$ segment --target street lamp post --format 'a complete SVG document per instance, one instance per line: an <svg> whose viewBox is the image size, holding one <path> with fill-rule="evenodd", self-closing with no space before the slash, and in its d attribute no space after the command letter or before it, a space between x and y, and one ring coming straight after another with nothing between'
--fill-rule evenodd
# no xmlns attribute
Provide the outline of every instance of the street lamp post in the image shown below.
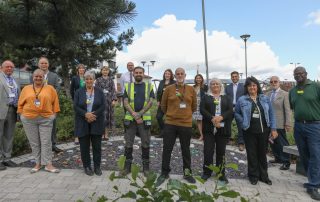
<svg viewBox="0 0 320 202"><path fill-rule="evenodd" d="M152 64L147 64L148 70L147 69L148 73L148 77L149 75L149 67L152 66L153 67L156 61L152 60L149 62ZM147 62L145 61L141 61L141 62L143 66L144 67Z"/></svg>
<svg viewBox="0 0 320 202"><path fill-rule="evenodd" d="M247 79L247 48L246 43L248 39L250 36L249 34L245 34L240 36L244 41L245 43L245 75Z"/></svg>
<svg viewBox="0 0 320 202"><path fill-rule="evenodd" d="M298 62L298 63L291 63L293 62L289 63L293 65L294 64L294 65L296 69L297 65L301 64Z"/></svg>
<svg viewBox="0 0 320 202"><path fill-rule="evenodd" d="M203 24L204 40L205 54L205 58L206 74L206 80L208 87L209 85L209 79L208 64L207 48L206 32L206 28L205 13L205 4L204 0L202 0L202 12Z"/></svg>

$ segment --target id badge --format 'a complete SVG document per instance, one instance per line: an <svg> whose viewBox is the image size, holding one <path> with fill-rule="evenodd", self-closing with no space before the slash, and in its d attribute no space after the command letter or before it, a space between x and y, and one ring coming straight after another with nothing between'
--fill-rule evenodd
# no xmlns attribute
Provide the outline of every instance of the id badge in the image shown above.
<svg viewBox="0 0 320 202"><path fill-rule="evenodd" d="M255 114L255 113L251 116L254 118L260 118L260 114Z"/></svg>
<svg viewBox="0 0 320 202"><path fill-rule="evenodd" d="M109 91L105 89L103 90L104 94L110 93L109 92Z"/></svg>
<svg viewBox="0 0 320 202"><path fill-rule="evenodd" d="M222 121L220 124L221 127L224 127L225 125L224 121L223 123Z"/></svg>
<svg viewBox="0 0 320 202"><path fill-rule="evenodd" d="M180 105L180 107L181 109L186 108L186 103L185 102L181 102Z"/></svg>
<svg viewBox="0 0 320 202"><path fill-rule="evenodd" d="M86 102L86 104L91 104L91 99L87 99Z"/></svg>
<svg viewBox="0 0 320 202"><path fill-rule="evenodd" d="M9 93L9 98L14 98L15 97L15 93Z"/></svg>
<svg viewBox="0 0 320 202"><path fill-rule="evenodd" d="M40 102L37 98L34 102L35 106L39 107L41 103Z"/></svg>

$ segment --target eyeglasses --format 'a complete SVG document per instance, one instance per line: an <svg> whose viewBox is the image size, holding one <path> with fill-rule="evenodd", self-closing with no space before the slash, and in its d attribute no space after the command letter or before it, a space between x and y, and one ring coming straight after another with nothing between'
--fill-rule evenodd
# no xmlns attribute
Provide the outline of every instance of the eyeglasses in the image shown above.
<svg viewBox="0 0 320 202"><path fill-rule="evenodd" d="M270 83L278 83L278 81L270 81Z"/></svg>

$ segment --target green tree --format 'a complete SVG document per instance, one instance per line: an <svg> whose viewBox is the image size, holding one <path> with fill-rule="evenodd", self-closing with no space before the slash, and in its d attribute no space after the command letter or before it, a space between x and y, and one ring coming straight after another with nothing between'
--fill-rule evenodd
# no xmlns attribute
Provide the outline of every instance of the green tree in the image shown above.
<svg viewBox="0 0 320 202"><path fill-rule="evenodd" d="M62 77L66 88L69 88L69 77L70 69L74 67L77 62L83 63L91 68L97 67L98 63L107 60L114 58L117 50L121 50L124 45L132 44L132 39L134 32L133 28L123 32L118 36L114 36L120 24L130 22L135 16L135 3L125 0L23 0L4 0L0 2L0 58L5 59L11 59L17 64L25 64L42 55L46 55L49 59L52 67L59 67L59 73Z"/></svg>

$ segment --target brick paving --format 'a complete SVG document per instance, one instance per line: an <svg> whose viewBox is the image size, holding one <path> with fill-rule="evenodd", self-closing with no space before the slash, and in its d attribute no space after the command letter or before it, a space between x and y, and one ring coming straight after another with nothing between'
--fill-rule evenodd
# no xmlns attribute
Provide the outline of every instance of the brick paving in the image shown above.
<svg viewBox="0 0 320 202"><path fill-rule="evenodd" d="M80 199L86 201L95 201L97 196L104 195L111 199L119 196L113 192L112 186L117 185L120 190L127 191L130 189L128 181L124 179L119 179L112 182L108 179L112 171L104 171L102 176L88 176L84 174L82 170L76 169L64 169L58 174L49 173L43 170L34 174L29 173L30 168L20 167L8 169L0 172L0 201L19 201L27 202L35 201L52 202L75 201ZM232 189L240 192L242 196L252 198L252 201L280 202L287 201L312 201L303 187L303 183L307 180L304 176L295 173L295 165L291 166L290 170L286 171L279 171L279 165L274 165L269 168L269 176L274 185L270 186L260 182L255 186L250 184L248 180L244 179L229 179L230 182L228 186ZM214 180L210 179L203 185L197 182L199 189L209 192L213 190ZM26 160L30 160L30 155L25 155L14 159L18 163ZM68 144L60 145L61 148L66 149L72 148L74 146L73 142ZM182 176L176 175L169 175L174 179L182 179ZM236 151L236 148L228 146L227 150L232 150ZM253 198L258 192L259 196ZM97 195L92 196L93 192ZM227 199L225 201L233 201ZM217 201L223 201L222 199ZM240 201L239 199L234 201Z"/></svg>

